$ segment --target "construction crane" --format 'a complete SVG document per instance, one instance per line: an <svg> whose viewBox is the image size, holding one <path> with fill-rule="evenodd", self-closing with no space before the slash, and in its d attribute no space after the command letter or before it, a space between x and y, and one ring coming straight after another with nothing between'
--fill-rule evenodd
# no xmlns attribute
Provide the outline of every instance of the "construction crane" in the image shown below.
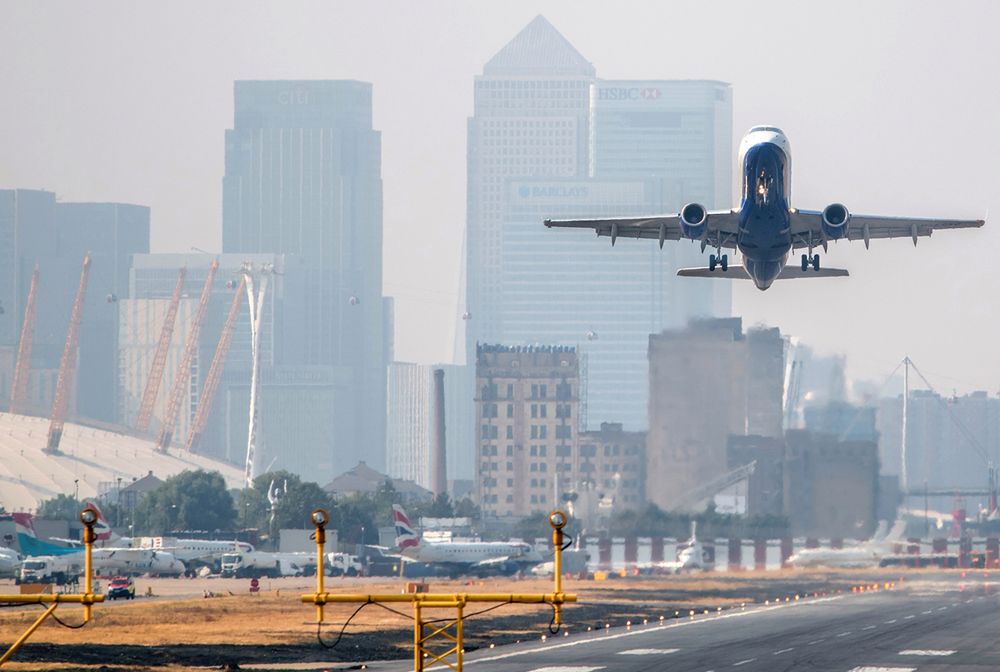
<svg viewBox="0 0 1000 672"><path fill-rule="evenodd" d="M752 476L756 468L756 459L749 463L741 466L719 476L700 486L685 492L667 511L693 510L698 504L713 497L717 493L734 484L747 479Z"/></svg>
<svg viewBox="0 0 1000 672"><path fill-rule="evenodd" d="M82 316L91 260L88 252L84 258L78 287L71 313L66 341L62 355L55 393L47 442L44 452L52 454L58 453L68 406L68 401L76 366L76 359L79 337L79 330Z"/></svg>
<svg viewBox="0 0 1000 672"><path fill-rule="evenodd" d="M171 390L166 412L163 419L161 429L157 443L159 452L166 452L172 441L174 429L188 384L191 367L197 347L201 324L206 312L216 271L219 264L216 258L211 263L196 311Z"/></svg>
<svg viewBox="0 0 1000 672"><path fill-rule="evenodd" d="M190 452L196 451L211 412L214 399L232 340L232 336L236 322L240 312L246 281L244 276L240 281L233 299L225 324L200 396L199 402L193 422L187 438L186 450Z"/></svg>
<svg viewBox="0 0 1000 672"><path fill-rule="evenodd" d="M161 385L170 343L172 339L176 317L187 270L184 266L180 269L175 287L162 327L158 344L143 395L135 425L136 430L143 433L148 430L154 407Z"/></svg>
<svg viewBox="0 0 1000 672"><path fill-rule="evenodd" d="M19 342L10 400L10 413L23 413L27 405L29 370L35 329L37 288L39 279L39 269L36 263L32 276Z"/></svg>

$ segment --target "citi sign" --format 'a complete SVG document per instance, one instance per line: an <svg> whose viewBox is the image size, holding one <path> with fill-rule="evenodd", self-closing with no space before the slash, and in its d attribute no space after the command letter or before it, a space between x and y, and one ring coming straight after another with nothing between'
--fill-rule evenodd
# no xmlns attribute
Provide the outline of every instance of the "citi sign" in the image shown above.
<svg viewBox="0 0 1000 672"><path fill-rule="evenodd" d="M661 89L653 87L608 87L608 88L598 88L598 100L618 101L635 100L657 100L661 95Z"/></svg>

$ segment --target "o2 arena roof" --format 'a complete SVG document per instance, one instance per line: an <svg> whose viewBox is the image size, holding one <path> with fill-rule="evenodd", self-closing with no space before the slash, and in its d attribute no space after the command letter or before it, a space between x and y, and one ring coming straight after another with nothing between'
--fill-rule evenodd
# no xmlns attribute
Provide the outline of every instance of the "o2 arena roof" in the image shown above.
<svg viewBox="0 0 1000 672"><path fill-rule="evenodd" d="M222 474L229 488L239 488L243 482L243 470L230 464L174 448L167 453L159 453L152 439L141 438L69 423L65 424L59 454L44 453L50 420L45 418L0 413L0 504L8 511L35 510L41 502L61 494L74 495L78 491L80 499L97 497L100 489L116 488L118 477L122 479L122 488L151 472L158 478L165 479L186 470L216 471Z"/></svg>

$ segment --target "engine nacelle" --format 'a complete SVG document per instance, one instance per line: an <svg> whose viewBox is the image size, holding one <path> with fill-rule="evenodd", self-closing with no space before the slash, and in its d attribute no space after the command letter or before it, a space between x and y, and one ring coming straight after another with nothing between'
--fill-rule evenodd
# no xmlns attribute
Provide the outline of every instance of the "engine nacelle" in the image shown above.
<svg viewBox="0 0 1000 672"><path fill-rule="evenodd" d="M822 227L824 235L829 239L836 240L847 237L849 229L849 224L851 216L847 208L843 204L835 203L826 207L822 212Z"/></svg>
<svg viewBox="0 0 1000 672"><path fill-rule="evenodd" d="M707 211L705 207L698 203L689 203L682 208L679 214L679 218L682 232L685 237L696 240L702 238L707 228Z"/></svg>

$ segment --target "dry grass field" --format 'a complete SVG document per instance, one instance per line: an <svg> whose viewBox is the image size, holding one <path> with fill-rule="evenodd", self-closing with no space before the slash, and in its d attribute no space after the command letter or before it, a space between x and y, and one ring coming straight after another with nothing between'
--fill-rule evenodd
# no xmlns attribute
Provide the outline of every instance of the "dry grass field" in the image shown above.
<svg viewBox="0 0 1000 672"><path fill-rule="evenodd" d="M100 665L130 669L178 670L199 667L223 667L339 661L347 669L348 662L408 657L412 625L409 605L395 605L406 617L370 604L353 619L337 649L326 649L318 643L313 606L300 603L299 594L314 590L313 580L287 578L261 581L261 593L252 596L247 580L203 579L138 579L135 601L115 601L94 606L94 620L83 629L68 629L50 620L36 634L10 665L10 669L97 669ZM598 581L566 580L563 590L579 594L579 604L567 606L564 613L569 629L687 615L691 609L700 612L826 591L848 590L858 582L890 581L899 576L892 572L785 572L643 577ZM540 636L550 621L551 607L528 605L507 605L467 621L467 649ZM551 580L498 578L472 581L433 581L429 587L435 592L550 592ZM327 579L327 589L332 592L373 593L400 593L403 580L367 579ZM0 642L11 643L41 611L39 606L0 609ZM329 604L322 639L331 642L356 606ZM55 612L70 625L80 621L81 608L65 604ZM9 582L0 582L0 593L16 592L18 588ZM490 605L471 605L468 613ZM338 669L327 665L316 669Z"/></svg>

